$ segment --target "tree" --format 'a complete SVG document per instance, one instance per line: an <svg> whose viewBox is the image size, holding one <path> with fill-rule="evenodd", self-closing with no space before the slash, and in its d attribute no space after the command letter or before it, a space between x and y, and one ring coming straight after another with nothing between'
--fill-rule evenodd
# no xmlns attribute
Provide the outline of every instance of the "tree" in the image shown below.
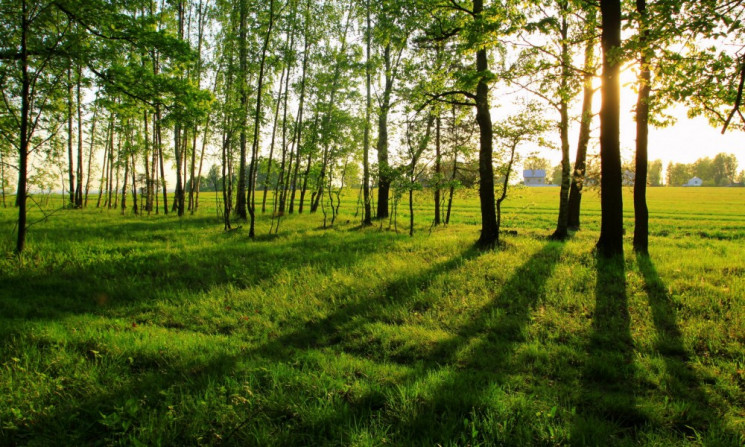
<svg viewBox="0 0 745 447"><path fill-rule="evenodd" d="M649 186L657 187L662 185L662 161L658 159L651 162L648 169L647 182Z"/></svg>
<svg viewBox="0 0 745 447"><path fill-rule="evenodd" d="M496 202L497 218L497 227L499 232L501 225L501 204L507 197L510 178L517 158L517 150L520 145L527 142L536 142L545 145L542 136L550 126L541 116L543 111L535 104L528 102L519 113L497 124L495 133L500 143L500 157L502 162L499 167L498 172L501 182L499 186L499 195Z"/></svg>
<svg viewBox="0 0 745 447"><path fill-rule="evenodd" d="M623 254L623 212L620 146L620 86L619 79L621 62L619 53L621 46L621 0L605 0L600 3L602 32L601 41L603 53L602 104L600 114L601 206L601 228L597 248L602 256L610 257Z"/></svg>
<svg viewBox="0 0 745 447"><path fill-rule="evenodd" d="M442 90L430 94L431 100L439 100L453 104L474 106L476 110L476 119L479 130L479 194L481 217L481 229L478 245L485 247L494 247L499 239L496 217L496 211L493 156L493 125L491 119L489 91L497 76L489 69L489 48L499 44L499 37L512 33L521 23L522 18L511 2L484 6L484 0L473 0L471 10L456 2L435 2L435 11L439 14L434 26L427 30L431 40L442 41L458 36L462 42L460 49L475 55L475 64L467 68L452 72L452 89ZM425 7L430 8L434 5L425 3Z"/></svg>
<svg viewBox="0 0 745 447"><path fill-rule="evenodd" d="M596 47L597 41L596 36L597 18L596 9L593 4L587 11L586 18L586 25L584 29L586 40L584 55L584 64L582 112L575 160L568 200L568 217L567 222L568 228L577 231L580 227L580 216L582 193L586 182L587 162L587 152L590 139L591 127L593 116L593 109L592 104L595 91L593 83L597 70L596 55Z"/></svg>
<svg viewBox="0 0 745 447"><path fill-rule="evenodd" d="M713 178L714 184L717 186L726 186L734 183L737 172L738 164L736 156L733 154L718 153L714 158L712 162Z"/></svg>
<svg viewBox="0 0 745 447"><path fill-rule="evenodd" d="M649 103L651 88L651 71L649 65L653 56L650 45L649 16L646 5L646 0L636 0L636 11L639 16L639 62L640 68L638 80L638 95L636 107L636 140L635 163L636 174L634 182L634 212L635 220L633 245L635 253L648 254L648 224L649 214L646 202L646 194L648 165L648 131L650 107Z"/></svg>

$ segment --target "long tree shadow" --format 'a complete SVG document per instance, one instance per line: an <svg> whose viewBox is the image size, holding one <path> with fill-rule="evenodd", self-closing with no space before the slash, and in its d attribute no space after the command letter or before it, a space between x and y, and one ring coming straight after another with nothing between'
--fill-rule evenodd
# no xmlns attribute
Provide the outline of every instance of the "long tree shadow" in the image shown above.
<svg viewBox="0 0 745 447"><path fill-rule="evenodd" d="M123 375L126 380L105 390L91 389L74 400L74 406L60 402L55 409L13 435L12 441L55 439L78 418L91 421L78 429L70 430L64 439L65 443L90 443L89 433L108 433L112 442L136 439L137 417L163 418L167 416L169 403L152 400L164 390L178 388L184 396L198 396L206 392L208 388L247 374L253 375L246 367L264 369L260 365L275 367L284 363L297 362L305 351L343 344L343 339L354 333L354 329L360 322L377 320L387 307L400 305L412 297L416 291L426 288L436 277L456 269L469 259L479 256L475 248L468 248L458 255L424 270L415 276L403 275L371 294L368 286L363 284L348 290L328 316L319 320L310 320L300 329L291 331L252 350L243 350L240 354L216 356L200 361L184 356L167 360L154 353L152 357L138 353L129 360L129 366L111 365L116 368L131 368L131 372ZM312 433L314 439L328 439L329 443L348 430L351 423L350 414L342 404L334 409L333 416L320 427L316 423L297 419L279 402L276 409L271 402L259 410L262 418L254 420L255 414L249 404L246 413L237 420L230 420L206 426L234 445L256 442L252 438L257 430L255 424L286 420L284 431L272 442L281 444L280 438L292 445ZM176 432L166 434L168 442L190 443L188 436L201 435L205 427L203 418L201 426L187 424ZM351 417L365 419L382 404L375 396L366 396ZM67 349L77 349L90 361L97 361L101 347L84 343L79 346L68 346ZM141 408L127 408L135 403ZM368 254L366 250L356 250Z"/></svg>
<svg viewBox="0 0 745 447"><path fill-rule="evenodd" d="M571 433L571 440L574 445L592 445L613 444L634 438L635 432L647 422L647 416L638 410L636 406L633 358L633 341L631 336L624 260L622 256L608 257L596 255L597 276L595 292L596 302L590 339L587 349L587 357L581 373L581 386L576 404L576 412Z"/></svg>
<svg viewBox="0 0 745 447"><path fill-rule="evenodd" d="M664 360L666 372L665 395L671 399L670 406L675 409L671 421L673 428L685 436L696 436L702 434L710 434L713 440L727 440L732 446L743 442L743 438L736 435L722 425L723 415L706 392L702 388L702 380L690 365L689 355L685 348L682 334L677 321L677 311L666 286L660 277L649 255L637 254L637 264L644 280L644 288L652 314L653 323L657 332L656 348Z"/></svg>
<svg viewBox="0 0 745 447"><path fill-rule="evenodd" d="M382 417L393 441L429 445L466 442L465 433L470 427L464 428L463 420L484 408L483 391L490 386L504 381L511 369L510 357L525 338L525 330L534 306L545 297L545 284L551 276L563 248L563 243L549 243L530 257L502 286L500 292L465 325L457 328L452 336L409 357L400 359L376 356L374 347L362 354L379 362L399 361L409 367L410 372L386 391L377 390L352 402L343 402L323 420L314 420L312 426L300 423L295 428L296 433L323 428L329 432L329 438L350 436L341 427L348 427L353 420L358 424L381 423ZM347 350L342 340L358 326L379 318L381 306L390 306L410 300L415 292L439 275L445 275L480 253L477 249L469 249L461 255L442 263L414 278L403 278L388 285L377 302L363 299L336 312L321 321L309 322L304 330L288 334L260 348L254 353L278 360L288 360L300 349L314 349L342 343L341 349ZM394 407L410 405L406 396L395 394L394 390L427 389L424 394L412 398L417 408L406 411ZM490 433L482 433L482 441L489 442ZM395 290L394 301L387 298ZM523 439L531 439L528 433Z"/></svg>
<svg viewBox="0 0 745 447"><path fill-rule="evenodd" d="M224 285L239 289L258 286L264 283L271 287L273 278L284 272L300 270L306 267L318 272L327 272L340 267L348 268L370 255L390 249L398 240L395 235L368 233L356 235L345 235L343 243L331 240L323 234L277 242L221 244L205 244L191 248L171 250L163 244L142 252L132 249L112 254L71 256L63 263L0 273L0 321L4 320L9 324L0 326L0 335L8 335L13 321L22 322L33 320L57 320L69 315L84 314L111 314L117 310L162 299L177 300Z"/></svg>
<svg viewBox="0 0 745 447"><path fill-rule="evenodd" d="M353 299L338 304L336 309L323 318L307 320L302 328L285 334L258 347L253 353L278 360L287 359L299 350L316 349L338 344L362 324L377 320L386 309L391 307L405 305L417 291L425 288L436 278L460 267L467 261L476 257L481 253L476 247L469 247L456 256L425 269L414 276L402 276L374 290L364 293L367 288L363 283L358 289L350 292L354 295Z"/></svg>
<svg viewBox="0 0 745 447"><path fill-rule="evenodd" d="M508 427L498 421L480 426L478 430L464 424L465 421L481 418L488 405L485 395L487 389L494 387L501 389L510 374L516 373L517 363L513 357L518 346L527 339L526 331L535 307L545 299L546 285L552 275L564 247L563 243L549 242L528 258L526 262L516 269L505 283L495 286L500 292L478 311L477 315L466 324L457 328L454 335L431 349L430 356L422 360L416 370L407 380L408 385L423 392L415 401L419 403L414 412L392 422L394 434L404 439L413 439L423 445L471 443L493 443L503 436L507 439L521 439L525 442L530 442L532 435L527 427L518 424Z"/></svg>

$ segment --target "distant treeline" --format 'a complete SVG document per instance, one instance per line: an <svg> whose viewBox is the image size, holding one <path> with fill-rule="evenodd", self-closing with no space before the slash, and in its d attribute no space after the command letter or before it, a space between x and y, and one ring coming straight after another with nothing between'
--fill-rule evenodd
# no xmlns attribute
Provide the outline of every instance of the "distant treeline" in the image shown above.
<svg viewBox="0 0 745 447"><path fill-rule="evenodd" d="M719 153L712 159L706 157L700 158L693 163L688 164L680 163L669 163L666 172L666 184L669 186L679 186L688 182L691 178L696 177L700 178L703 182L703 186L730 186L736 184L743 184L743 177L745 177L745 171L738 172L738 162L734 154Z"/></svg>

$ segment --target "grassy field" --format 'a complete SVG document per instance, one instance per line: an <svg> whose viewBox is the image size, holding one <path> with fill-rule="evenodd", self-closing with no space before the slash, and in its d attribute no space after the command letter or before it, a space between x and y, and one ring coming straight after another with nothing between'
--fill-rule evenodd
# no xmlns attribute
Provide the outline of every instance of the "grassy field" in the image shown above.
<svg viewBox="0 0 745 447"><path fill-rule="evenodd" d="M630 190L625 198L628 234L625 259L613 262L592 255L600 224L597 192L585 194L583 228L565 243L547 241L556 219L557 188L519 189L506 205L504 249L482 253L473 247L480 226L476 197L457 197L451 225L432 229L429 199L419 196L415 237L408 237L408 206L402 202L397 233L384 225L361 229L354 214L356 197L348 196L334 229L323 229L321 214L284 217L277 235L268 235L270 217L259 216L256 240L249 240L246 227L225 233L215 214L213 195L203 194L200 213L180 219L170 216L121 216L119 211L62 210L30 227L28 252L20 261L12 255L15 209L0 210L0 445L639 445L745 446L745 188L650 188L650 258L636 258L629 245L633 218ZM34 209L31 222L44 217Z"/></svg>

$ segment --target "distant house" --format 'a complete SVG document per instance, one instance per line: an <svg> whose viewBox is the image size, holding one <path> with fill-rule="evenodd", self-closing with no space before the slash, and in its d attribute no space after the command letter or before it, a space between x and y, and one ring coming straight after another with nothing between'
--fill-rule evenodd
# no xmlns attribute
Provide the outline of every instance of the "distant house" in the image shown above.
<svg viewBox="0 0 745 447"><path fill-rule="evenodd" d="M534 170L523 170L524 184L527 186L546 186L546 171L541 169L536 169Z"/></svg>
<svg viewBox="0 0 745 447"><path fill-rule="evenodd" d="M686 183L682 186L691 187L701 187L703 182L702 179L697 177L693 177Z"/></svg>

